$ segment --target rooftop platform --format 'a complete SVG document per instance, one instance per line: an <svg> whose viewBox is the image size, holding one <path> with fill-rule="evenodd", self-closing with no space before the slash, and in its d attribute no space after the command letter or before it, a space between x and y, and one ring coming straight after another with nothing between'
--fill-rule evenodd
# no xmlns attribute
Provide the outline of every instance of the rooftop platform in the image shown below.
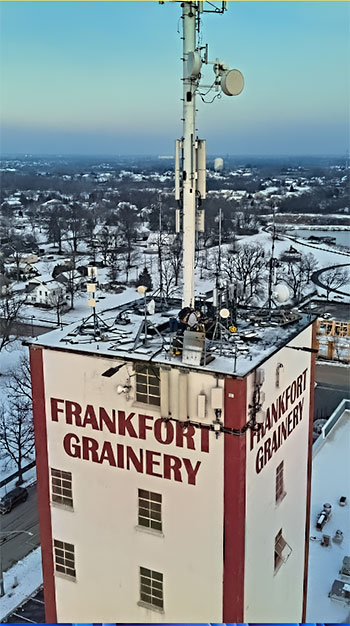
<svg viewBox="0 0 350 626"><path fill-rule="evenodd" d="M349 453L350 445L350 400L343 400L324 426L322 434L315 442L313 448L313 459L311 497L310 541L309 564L309 577L306 621L321 621L325 623L346 623L350 621L350 601L342 600L339 593L339 599L330 598L328 594L333 590L337 592L341 586L350 582L341 572L344 557L350 556L349 517L350 497L349 487L350 461ZM325 503L331 504L331 515L321 531L316 530L316 521ZM333 540L337 530L343 531L344 538L340 544ZM327 546L321 544L323 535L328 535L331 543ZM347 501L342 506L340 499L344 495Z"/></svg>
<svg viewBox="0 0 350 626"><path fill-rule="evenodd" d="M111 310L93 315L79 323L75 323L27 341L27 345L39 345L45 348L106 357L123 361L142 361L208 371L214 373L243 377L296 337L315 320L315 316L308 313L278 309L273 310L270 315L264 309L237 309L235 317L235 333L229 330L232 321L222 319L214 314L207 326L207 339L200 333L191 330L186 339L191 339L187 359L178 351L173 349L176 332L171 330L171 320L177 319L181 306L180 300L168 300L167 304L155 298L155 314L145 316L145 309L143 301L138 299ZM204 312L212 306L209 297L206 302L202 300L200 306ZM198 357L198 348L194 345L202 340L202 356ZM294 348L303 348L297 338ZM147 326L147 334L144 333L145 322Z"/></svg>

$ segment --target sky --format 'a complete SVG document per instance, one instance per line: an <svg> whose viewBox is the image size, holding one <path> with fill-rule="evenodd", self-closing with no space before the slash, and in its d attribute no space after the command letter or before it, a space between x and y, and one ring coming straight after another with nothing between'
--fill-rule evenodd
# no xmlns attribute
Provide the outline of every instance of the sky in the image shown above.
<svg viewBox="0 0 350 626"><path fill-rule="evenodd" d="M182 135L181 116L181 10L179 2L137 1L33 1L1 2L1 153L105 155L136 154L174 154L174 140ZM349 148L349 68L350 64L349 3L340 1L254 1L231 2L225 15L204 14L202 21L202 44L209 43L209 59L214 61L218 57L243 73L246 86L240 96L216 98L212 104L198 103L197 125L199 137L207 139L207 153L219 155L344 155ZM204 71L205 82L212 82L214 75L210 64Z"/></svg>

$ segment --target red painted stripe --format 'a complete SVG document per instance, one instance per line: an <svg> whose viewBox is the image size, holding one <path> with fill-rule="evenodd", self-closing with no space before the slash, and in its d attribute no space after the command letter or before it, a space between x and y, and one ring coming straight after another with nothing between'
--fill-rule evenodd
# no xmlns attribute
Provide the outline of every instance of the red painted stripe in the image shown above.
<svg viewBox="0 0 350 626"><path fill-rule="evenodd" d="M314 388L315 376L316 354L311 354L310 373L310 395L309 418L309 429L308 452L307 477L306 511L305 540L304 572L303 591L303 599L302 622L306 621L307 598L308 578L309 541L310 523L311 491L312 463L313 428L314 404ZM314 322L312 329L312 347L316 348L317 341L316 336L316 322Z"/></svg>
<svg viewBox="0 0 350 626"><path fill-rule="evenodd" d="M246 474L246 435L237 436L225 433L224 450L224 564L223 587L223 622L235 622L240 623L244 622L244 570L245 548ZM241 380L226 378L225 383L225 427L239 429L246 424L246 379ZM233 397L228 396L233 393Z"/></svg>
<svg viewBox="0 0 350 626"><path fill-rule="evenodd" d="M46 623L57 623L53 553L52 528L51 523L49 477L46 419L45 406L44 378L42 349L37 347L30 347L30 356L34 424L36 455L37 483L37 490L42 558Z"/></svg>

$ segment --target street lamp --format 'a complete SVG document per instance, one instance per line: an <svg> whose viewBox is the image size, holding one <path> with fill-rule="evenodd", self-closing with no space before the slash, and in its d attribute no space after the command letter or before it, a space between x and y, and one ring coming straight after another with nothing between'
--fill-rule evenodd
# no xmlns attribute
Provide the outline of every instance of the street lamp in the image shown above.
<svg viewBox="0 0 350 626"><path fill-rule="evenodd" d="M2 554L2 550L0 550L0 597L3 597L5 594L3 578L3 573ZM5 535L18 534L23 533L33 537L33 533L29 531L23 530L15 530L13 531L4 531L0 532L0 536Z"/></svg>

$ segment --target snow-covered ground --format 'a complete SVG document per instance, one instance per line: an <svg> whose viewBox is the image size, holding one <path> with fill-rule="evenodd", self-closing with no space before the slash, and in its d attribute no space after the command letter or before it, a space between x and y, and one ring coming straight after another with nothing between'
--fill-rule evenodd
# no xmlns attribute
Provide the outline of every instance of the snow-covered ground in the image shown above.
<svg viewBox="0 0 350 626"><path fill-rule="evenodd" d="M11 568L4 573L4 583L5 595L0 600L0 621L5 621L5 618L24 602L28 597L32 596L42 583L41 549L39 547L34 550L26 557L18 562Z"/></svg>

